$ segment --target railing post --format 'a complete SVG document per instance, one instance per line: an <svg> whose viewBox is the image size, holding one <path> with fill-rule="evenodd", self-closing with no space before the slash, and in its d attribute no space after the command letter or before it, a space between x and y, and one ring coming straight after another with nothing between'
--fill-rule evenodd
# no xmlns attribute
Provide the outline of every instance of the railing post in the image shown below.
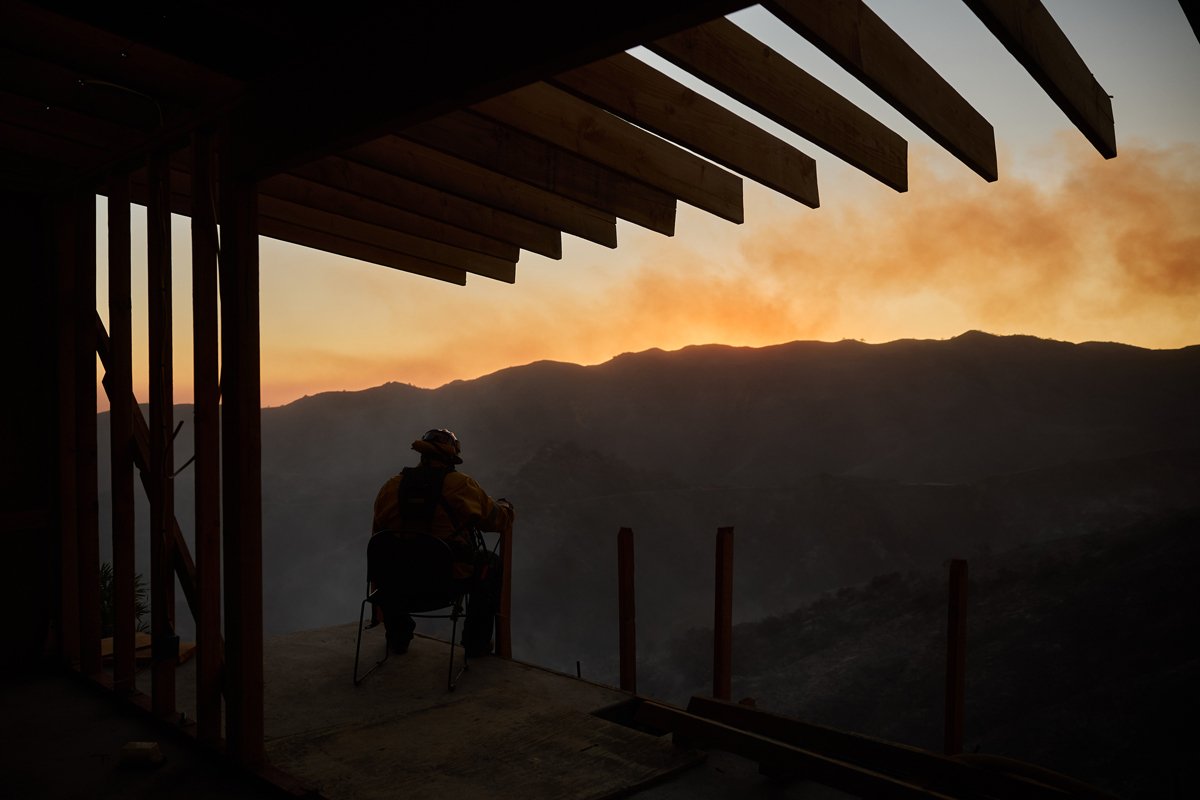
<svg viewBox="0 0 1200 800"><path fill-rule="evenodd" d="M731 696L732 648L732 583L733 527L718 528L716 551L714 626L713 695L716 699L729 700Z"/></svg>
<svg viewBox="0 0 1200 800"><path fill-rule="evenodd" d="M510 522L501 533L501 574L502 578L500 604L496 617L496 652L499 657L512 658L511 641L511 594L512 572L512 526Z"/></svg>
<svg viewBox="0 0 1200 800"><path fill-rule="evenodd" d="M967 560L955 559L950 562L946 669L944 747L947 756L962 753L964 730L966 646Z"/></svg>
<svg viewBox="0 0 1200 800"><path fill-rule="evenodd" d="M619 530L617 542L618 546L618 600L619 634L620 685L621 690L636 693L636 646L635 577L633 535L632 529L623 527Z"/></svg>

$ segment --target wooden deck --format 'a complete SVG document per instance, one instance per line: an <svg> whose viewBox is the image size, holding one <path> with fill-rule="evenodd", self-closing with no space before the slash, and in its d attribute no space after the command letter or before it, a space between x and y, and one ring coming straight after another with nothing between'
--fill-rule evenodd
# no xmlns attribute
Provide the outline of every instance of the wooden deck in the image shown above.
<svg viewBox="0 0 1200 800"><path fill-rule="evenodd" d="M626 795L699 765L706 757L700 752L674 746L669 736L657 737L596 716L593 712L630 699L629 693L522 663L493 657L472 660L453 693L446 690L448 643L418 635L406 655L392 656L356 688L352 680L356 628L354 623L267 638L264 651L266 752L270 763L329 800L405 797L410 798L478 797L499 798L597 798ZM194 701L194 671L189 662L179 668L179 709L190 717ZM383 628L365 631L363 649L364 669L383 654Z"/></svg>

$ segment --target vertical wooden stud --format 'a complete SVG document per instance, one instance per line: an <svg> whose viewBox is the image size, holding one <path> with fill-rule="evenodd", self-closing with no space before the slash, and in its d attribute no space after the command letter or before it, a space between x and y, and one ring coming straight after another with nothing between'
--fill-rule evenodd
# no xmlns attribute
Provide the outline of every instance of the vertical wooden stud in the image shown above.
<svg viewBox="0 0 1200 800"><path fill-rule="evenodd" d="M78 371L76 367L77 283L76 239L78 232L75 216L76 196L62 198L55 209L55 254L58 270L56 315L58 334L57 372L58 394L58 439L59 574L58 643L66 663L78 667L80 658L79 584L76 444Z"/></svg>
<svg viewBox="0 0 1200 800"><path fill-rule="evenodd" d="M193 135L192 206L191 223L193 326L195 472L195 535L197 591L197 675L196 692L197 738L213 746L221 740L221 692L219 676L221 666L220 457L218 334L217 231L213 185L213 136L206 130Z"/></svg>
<svg viewBox="0 0 1200 800"><path fill-rule="evenodd" d="M620 689L636 693L636 632L635 591L635 567L632 528L620 528L618 535L618 600L619 636Z"/></svg>
<svg viewBox="0 0 1200 800"><path fill-rule="evenodd" d="M967 560L954 559L950 563L946 673L944 747L946 755L954 755L962 752L964 731L966 647Z"/></svg>
<svg viewBox="0 0 1200 800"><path fill-rule="evenodd" d="M76 424L76 494L80 637L80 671L87 675L98 675L101 671L101 629L98 501L96 368L97 360L96 305L96 198L93 192L82 192L77 196L74 209L76 230L75 243L76 274L75 312Z"/></svg>
<svg viewBox="0 0 1200 800"><path fill-rule="evenodd" d="M113 175L108 183L108 280L110 351L106 383L110 393L110 452L112 509L113 595L112 607L113 641L113 685L116 692L124 693L134 690L136 618L135 587L135 502L133 449L133 423L130 188L128 175Z"/></svg>
<svg viewBox="0 0 1200 800"><path fill-rule="evenodd" d="M714 620L713 696L718 699L729 700L731 696L732 648L732 583L733 527L718 528L716 551L715 605Z"/></svg>

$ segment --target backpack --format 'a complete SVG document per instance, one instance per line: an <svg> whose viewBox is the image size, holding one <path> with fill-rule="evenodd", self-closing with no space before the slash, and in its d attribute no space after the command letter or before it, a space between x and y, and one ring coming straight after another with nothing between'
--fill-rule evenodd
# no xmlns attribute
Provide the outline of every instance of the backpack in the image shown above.
<svg viewBox="0 0 1200 800"><path fill-rule="evenodd" d="M454 532L448 540L457 558L470 564L473 560L472 554L480 545L477 532L461 527L442 491L445 476L455 468L437 469L426 466L404 467L398 491L398 509L400 520L399 533L431 533L433 519L439 505L443 508L454 527Z"/></svg>

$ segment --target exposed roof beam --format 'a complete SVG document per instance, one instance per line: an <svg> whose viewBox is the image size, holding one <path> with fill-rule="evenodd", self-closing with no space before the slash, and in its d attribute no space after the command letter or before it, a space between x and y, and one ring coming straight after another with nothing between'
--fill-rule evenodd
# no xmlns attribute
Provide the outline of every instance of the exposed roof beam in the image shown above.
<svg viewBox="0 0 1200 800"><path fill-rule="evenodd" d="M473 251L454 247L338 215L269 196L259 196L260 218L266 218L327 232L333 235L387 250L423 262L432 262L508 283L515 283L515 262L502 260Z"/></svg>
<svg viewBox="0 0 1200 800"><path fill-rule="evenodd" d="M563 91L543 83L537 83L475 105L473 109L484 115L635 178L669 193L690 204L738 224L744 220L740 179L717 166Z"/></svg>
<svg viewBox="0 0 1200 800"><path fill-rule="evenodd" d="M530 251L555 259L561 258L561 233L556 229L391 175L385 172L339 157L328 157L291 171L296 175L367 198L504 241Z"/></svg>
<svg viewBox="0 0 1200 800"><path fill-rule="evenodd" d="M905 192L907 188L907 141L818 80L729 21L721 19L648 44L651 50L795 133L802 136L894 189Z"/></svg>
<svg viewBox="0 0 1200 800"><path fill-rule="evenodd" d="M991 125L931 66L860 0L831 3L818 0L762 0L766 8L865 84L943 147L988 181L996 181L997 173L994 133Z"/></svg>
<svg viewBox="0 0 1200 800"><path fill-rule="evenodd" d="M816 166L812 159L789 144L762 130L738 115L677 82L631 55L623 53L553 77L549 82L632 122L813 208L819 206Z"/></svg>
<svg viewBox="0 0 1200 800"><path fill-rule="evenodd" d="M342 190L289 174L280 174L259 183L260 205L265 197L275 197L308 207L326 209L341 216L458 248L470 250L505 261L516 262L519 257L520 248L512 244L404 210Z"/></svg>
<svg viewBox="0 0 1200 800"><path fill-rule="evenodd" d="M1025 0L1019 3L1002 0L963 0L1006 48L1026 69L1048 95L1105 158L1116 157L1116 140L1112 107L1110 97L1098 83L1067 37L1039 0Z"/></svg>
<svg viewBox="0 0 1200 800"><path fill-rule="evenodd" d="M491 170L411 141L392 136L387 136L344 151L343 155L351 159L446 192L553 227L604 246L615 248L617 244L615 217L566 198L505 176Z"/></svg>
<svg viewBox="0 0 1200 800"><path fill-rule="evenodd" d="M604 211L638 225L669 236L674 233L676 202L673 196L560 148L489 119L467 112L455 112L445 116L406 128L399 132L402 137L457 156L500 173Z"/></svg>
<svg viewBox="0 0 1200 800"><path fill-rule="evenodd" d="M470 9L471 25L462 25L463 8L454 3L400 3L375 6L371 15L338 14L335 6L330 9L333 22L327 47L305 50L302 61L286 64L250 88L241 121L255 140L254 154L240 167L263 177L398 129L540 80L544 76L578 66L751 5L743 0L655 0L610 0L595 4L474 4ZM339 30L335 23L353 21ZM414 80L397 80L398 76L414 76Z"/></svg>
<svg viewBox="0 0 1200 800"><path fill-rule="evenodd" d="M327 231L309 228L268 217L259 217L259 231L261 235L355 259L377 264L459 285L466 285L466 272L441 264L409 256L369 244L335 235Z"/></svg>

